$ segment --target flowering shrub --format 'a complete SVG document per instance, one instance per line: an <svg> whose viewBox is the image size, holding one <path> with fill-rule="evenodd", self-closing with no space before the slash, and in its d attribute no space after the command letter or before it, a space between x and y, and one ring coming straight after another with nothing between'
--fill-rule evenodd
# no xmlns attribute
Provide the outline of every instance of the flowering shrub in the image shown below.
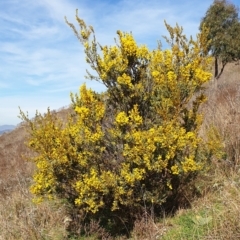
<svg viewBox="0 0 240 240"><path fill-rule="evenodd" d="M114 46L102 46L97 44L93 28L86 25L84 21L75 15L81 31L77 31L71 23L66 22L73 30L85 49L86 60L97 75L88 74L88 78L99 81L105 85L107 89L105 93L100 94L88 89L85 85L81 86L79 95L71 95L72 103L75 114L71 115L67 123L63 123L49 111L45 115L37 114L35 119L31 120L22 112L22 118L28 122L31 126L29 145L38 155L31 160L35 162L37 166L31 191L37 196L37 200L41 200L45 197L52 198L56 197L66 199L73 207L91 215L112 217L120 213L119 218L130 215L144 207L161 206L174 192L178 191L181 184L189 184L184 179L189 179L206 166L210 156L207 144L199 137L198 132L202 122L202 116L198 112L199 106L206 100L202 92L202 85L210 80L211 76L209 69L212 59L205 54L206 39L203 31L197 37L197 41L187 39L179 26L173 28L166 24L171 38L166 38L171 48L163 51L159 45L155 50L150 50L144 45L138 46L132 35L118 30L118 44Z"/></svg>

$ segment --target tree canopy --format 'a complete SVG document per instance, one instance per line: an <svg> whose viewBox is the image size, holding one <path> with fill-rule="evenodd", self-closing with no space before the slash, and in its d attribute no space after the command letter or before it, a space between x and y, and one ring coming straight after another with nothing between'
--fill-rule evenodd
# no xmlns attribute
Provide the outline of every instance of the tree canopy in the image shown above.
<svg viewBox="0 0 240 240"><path fill-rule="evenodd" d="M215 0L211 6L210 6L202 20L200 26L200 30L202 30L204 25L209 29L208 36L207 36L210 41L208 48L208 51L214 56L215 60L215 78L219 78L223 71L226 64L233 61L237 61L240 57L240 26L238 14L238 8L234 5L230 3L225 0ZM221 62L222 66L219 72L219 64Z"/></svg>

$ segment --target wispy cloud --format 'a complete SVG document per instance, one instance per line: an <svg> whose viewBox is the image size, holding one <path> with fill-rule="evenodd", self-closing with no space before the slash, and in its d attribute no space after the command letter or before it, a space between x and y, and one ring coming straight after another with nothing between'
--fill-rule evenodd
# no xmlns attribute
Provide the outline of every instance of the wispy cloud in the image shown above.
<svg viewBox="0 0 240 240"><path fill-rule="evenodd" d="M86 23L94 26L99 43L113 45L117 30L131 31L136 38L138 43L146 44L151 48L155 48L162 35L167 34L164 24L164 18L169 24L173 25L177 22L184 27L184 32L188 35L195 35L198 31L199 22L212 2L211 0L201 1L194 0L190 1L186 0L173 1L167 0L163 1L155 0L119 0L115 1L103 0L82 1L72 0L43 0L39 1L25 0L0 1L0 102L0 124L15 124L21 121L17 118L19 106L33 116L36 109L44 112L49 105L53 109L70 104L69 91L77 92L81 84L86 81L84 77L89 68L85 62L84 52L76 37L64 21L64 15L75 24L75 10L78 9L80 17L84 19ZM103 91L105 86L93 81L87 81L88 86L97 91ZM237 0L232 2L237 5Z"/></svg>

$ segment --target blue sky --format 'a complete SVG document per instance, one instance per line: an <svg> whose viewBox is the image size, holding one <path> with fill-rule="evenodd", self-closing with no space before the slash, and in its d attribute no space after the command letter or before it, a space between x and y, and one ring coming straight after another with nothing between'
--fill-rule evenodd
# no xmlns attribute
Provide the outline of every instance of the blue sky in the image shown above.
<svg viewBox="0 0 240 240"><path fill-rule="evenodd" d="M212 2L212 0L180 0L176 1L164 0L115 0L93 0L89 1L85 0L4 0L0 2L0 124L18 124L21 120L17 117L19 113L18 105L24 112L28 112L30 117L34 116L36 110L44 113L47 108L58 109L70 104L69 92L78 92L79 86L86 81L88 86L97 91L103 91L104 87L99 83L85 79L86 69L90 69L86 63L82 47L70 28L65 24L64 15L77 26L75 19L75 9L79 9L79 16L94 27L97 39L102 45L111 44L113 45L117 30L131 31L139 44L146 44L152 49L156 47L158 39L163 41L162 36L167 34L164 24L164 18L170 25L175 25L176 22L183 27L186 34L195 36L198 31L199 22ZM232 3L238 7L240 0L233 0Z"/></svg>

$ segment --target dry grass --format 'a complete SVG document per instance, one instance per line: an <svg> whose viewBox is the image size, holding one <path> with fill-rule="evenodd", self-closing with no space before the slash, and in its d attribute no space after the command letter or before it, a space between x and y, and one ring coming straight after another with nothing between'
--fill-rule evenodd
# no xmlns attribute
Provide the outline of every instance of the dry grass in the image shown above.
<svg viewBox="0 0 240 240"><path fill-rule="evenodd" d="M205 204L212 212L213 225L208 234L204 239L240 239L240 175L239 177L240 169L240 87L240 65L229 64L221 78L217 81L211 83L208 89L208 96L209 100L205 110L205 127L212 124L217 127L223 141L226 154L226 159L213 163L212 169L209 174L211 175L210 190L208 194L205 198L199 199L200 204Z"/></svg>
<svg viewBox="0 0 240 240"><path fill-rule="evenodd" d="M205 127L212 124L217 127L219 131L224 142L229 164L233 164L237 169L239 165L240 153L240 137L239 135L240 125L240 65L229 65L224 74L219 80L211 83L209 87L207 92L209 101L205 107Z"/></svg>
<svg viewBox="0 0 240 240"><path fill-rule="evenodd" d="M203 199L199 200L202 208L209 209L209 213L212 218L211 225L203 239L239 239L240 237L240 189L239 191L240 183L240 179L237 173L229 178L225 177L224 179L218 179L219 183L212 186L216 191L208 195ZM219 177L223 177L225 175L219 175Z"/></svg>
<svg viewBox="0 0 240 240"><path fill-rule="evenodd" d="M64 236L68 236L67 235L64 224L64 220L65 212L63 207L59 207L55 204L50 204L46 202L42 204L37 205L32 202L32 197L28 190L29 185L29 181L25 177L18 173L13 180L15 184L12 186L4 186L8 189L0 193L1 198L0 213L0 239L7 240L13 240L20 239L24 240L29 239L57 239L64 239ZM1 185L6 183L2 180L1 180Z"/></svg>

